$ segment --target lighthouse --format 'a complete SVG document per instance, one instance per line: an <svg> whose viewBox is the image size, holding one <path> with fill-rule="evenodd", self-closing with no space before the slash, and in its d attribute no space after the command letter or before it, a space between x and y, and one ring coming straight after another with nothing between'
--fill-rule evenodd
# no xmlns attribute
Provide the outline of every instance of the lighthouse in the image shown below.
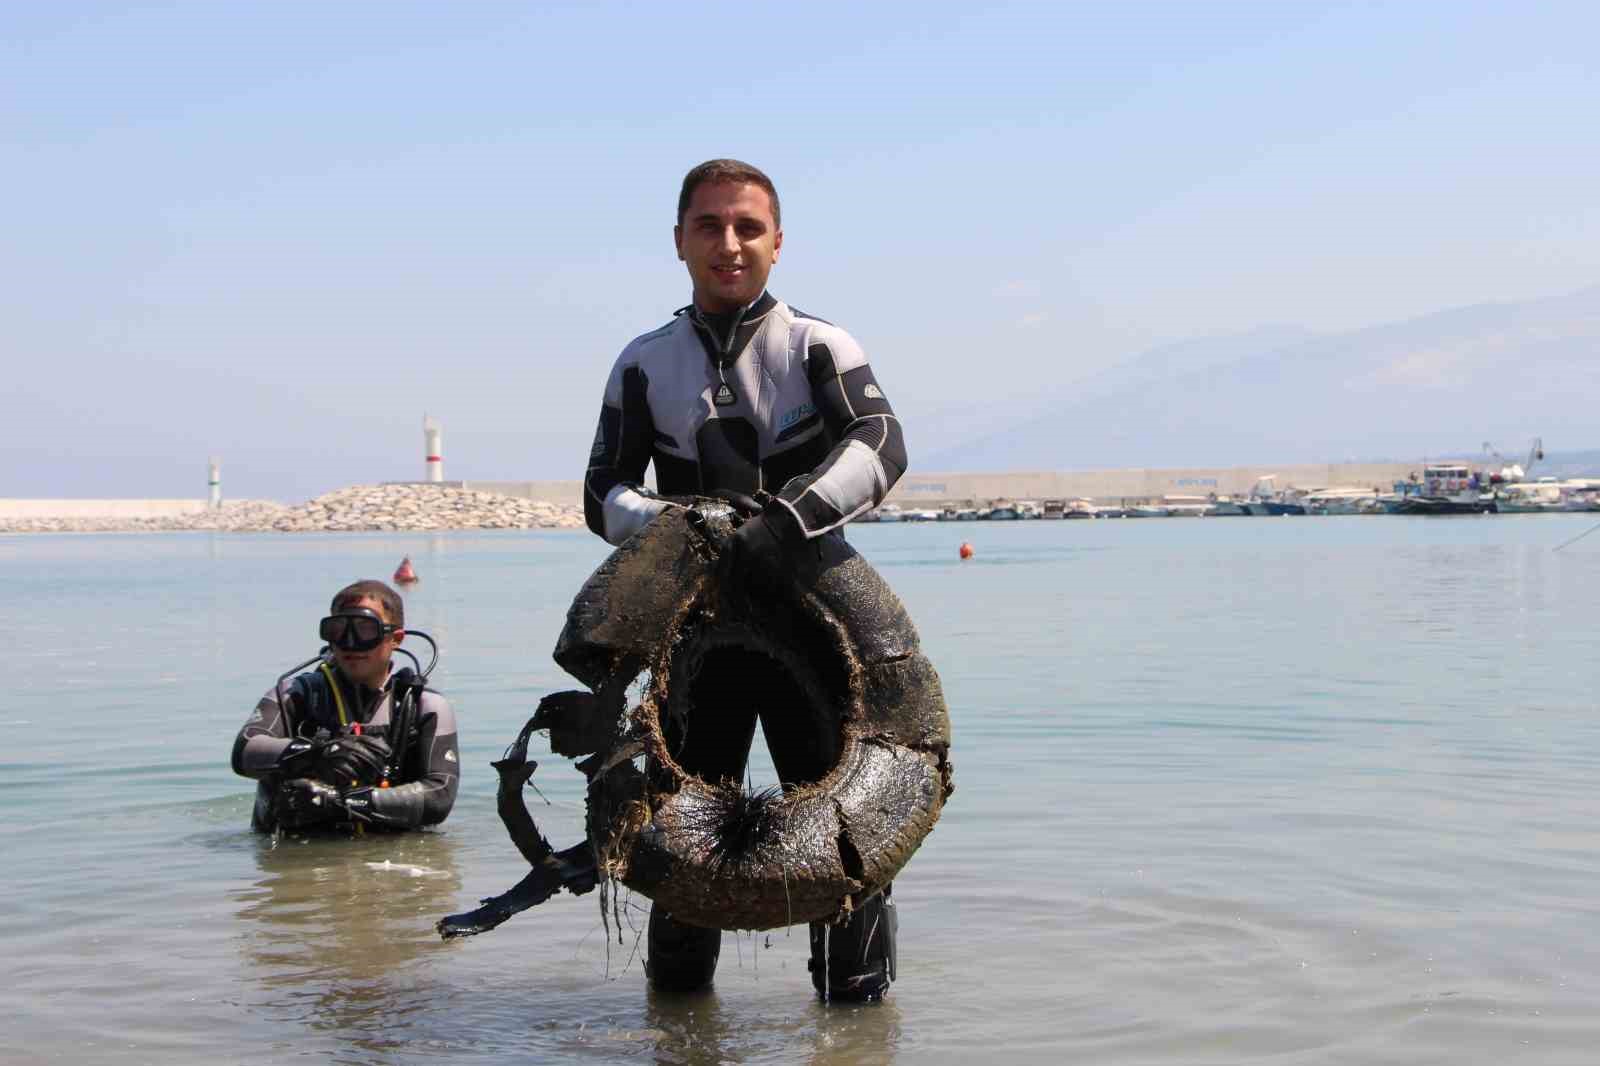
<svg viewBox="0 0 1600 1066"><path fill-rule="evenodd" d="M438 423L429 416L425 415L423 424L425 451L425 481L436 483L443 482L441 430Z"/></svg>
<svg viewBox="0 0 1600 1066"><path fill-rule="evenodd" d="M209 508L213 510L220 509L222 500L221 491L220 462L218 458L213 457L209 460L208 477L208 488L209 492L208 503Z"/></svg>

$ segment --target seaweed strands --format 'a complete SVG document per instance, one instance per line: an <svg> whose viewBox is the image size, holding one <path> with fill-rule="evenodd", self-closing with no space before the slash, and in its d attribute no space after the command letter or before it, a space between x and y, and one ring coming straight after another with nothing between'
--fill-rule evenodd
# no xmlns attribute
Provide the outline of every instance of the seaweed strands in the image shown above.
<svg viewBox="0 0 1600 1066"><path fill-rule="evenodd" d="M789 571L764 581L725 575L717 565L735 525L726 505L700 500L661 516L607 558L575 597L555 651L556 662L590 689L547 696L496 769L501 774L501 820L534 870L521 884L475 911L439 922L445 937L480 932L564 889L578 894L612 880L650 898L681 922L723 929L765 929L841 918L889 884L931 830L952 788L949 717L936 672L920 650L915 629L897 597L840 536L825 536ZM554 753L575 759L588 781L587 842L557 853L527 816L520 793L532 770L524 755L528 735L547 728ZM736 784L758 718L785 785L753 793ZM646 673L649 679L636 706L626 707L628 687Z"/></svg>

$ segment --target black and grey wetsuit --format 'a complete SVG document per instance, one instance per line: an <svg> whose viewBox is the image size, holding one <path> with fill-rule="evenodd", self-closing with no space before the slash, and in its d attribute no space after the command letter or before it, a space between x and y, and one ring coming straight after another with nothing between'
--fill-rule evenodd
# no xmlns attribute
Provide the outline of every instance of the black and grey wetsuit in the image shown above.
<svg viewBox="0 0 1600 1066"><path fill-rule="evenodd" d="M302 673L283 685L286 708L280 707L277 687L267 690L236 738L231 759L235 773L259 780L251 827L269 832L276 828L274 801L279 780L278 761L292 738L311 738L321 730L334 737L350 733L357 721L364 735L381 737L393 748L397 742L390 734L393 698L391 682L380 692L356 685L331 666ZM415 726L400 763L398 778L388 788L372 789L372 809L385 825L415 828L442 822L452 810L460 777L456 720L447 699L432 690L424 690L415 717ZM340 686L336 700L330 678Z"/></svg>
<svg viewBox="0 0 1600 1066"><path fill-rule="evenodd" d="M754 304L735 314L714 317L686 307L667 324L630 342L618 358L609 377L585 481L585 513L589 528L612 544L620 544L669 505L642 487L647 465L654 464L657 495L674 496L726 491L774 493L782 505L767 512L784 539L813 538L835 529L880 502L907 467L901 428L858 343L840 327L798 312L765 293Z"/></svg>
<svg viewBox="0 0 1600 1066"><path fill-rule="evenodd" d="M618 357L608 381L585 480L585 513L589 529L617 546L669 506L642 485L646 467L654 463L657 494L665 497L765 490L777 498L763 513L785 543L823 536L879 503L908 467L901 428L859 345L844 329L796 311L766 293L737 314L711 316L691 307L680 310L673 321L632 341ZM894 974L896 914L889 889L863 903L842 927L811 926L812 980L825 997L874 1000L883 994ZM728 676L726 692L701 691L696 714L716 726L692 745L682 736L668 737L681 767L709 779L740 778L758 717L737 676ZM721 932L678 923L653 905L648 926L647 971L657 986L691 988L709 983L718 958ZM781 698L760 715L769 750L785 781L820 777L817 756L785 717Z"/></svg>

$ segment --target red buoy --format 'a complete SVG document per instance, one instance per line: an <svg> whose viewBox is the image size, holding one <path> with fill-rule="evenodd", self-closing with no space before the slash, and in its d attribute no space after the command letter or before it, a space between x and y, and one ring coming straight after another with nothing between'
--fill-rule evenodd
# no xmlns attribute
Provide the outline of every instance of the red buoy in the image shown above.
<svg viewBox="0 0 1600 1066"><path fill-rule="evenodd" d="M959 552L959 556L962 560L966 560L972 558L974 554L974 547L968 542L964 542L960 545Z"/></svg>
<svg viewBox="0 0 1600 1066"><path fill-rule="evenodd" d="M417 582L418 578L412 566L411 560L405 556L393 575L393 581L403 585Z"/></svg>

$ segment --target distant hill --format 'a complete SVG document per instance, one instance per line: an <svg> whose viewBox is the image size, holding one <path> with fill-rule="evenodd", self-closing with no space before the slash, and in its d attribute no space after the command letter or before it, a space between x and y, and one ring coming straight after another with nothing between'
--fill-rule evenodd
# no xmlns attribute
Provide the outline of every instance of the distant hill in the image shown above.
<svg viewBox="0 0 1600 1066"><path fill-rule="evenodd" d="M1258 462L1407 461L1446 455L1478 454L1487 440L1508 458L1522 461L1534 436L1563 456L1592 444L1600 430L1600 285L1567 295L1538 301L1474 305L1343 333L1318 335L1294 326L1265 326L1248 332L1167 345L1045 396L1034 413L1005 430L947 443L940 451L912 457L922 471L1012 470L1244 465Z"/></svg>

